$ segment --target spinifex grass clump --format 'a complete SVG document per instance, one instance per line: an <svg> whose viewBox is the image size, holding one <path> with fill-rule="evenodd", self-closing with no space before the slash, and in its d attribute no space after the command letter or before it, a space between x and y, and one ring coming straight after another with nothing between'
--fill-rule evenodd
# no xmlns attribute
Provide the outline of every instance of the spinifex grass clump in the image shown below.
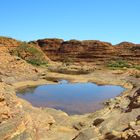
<svg viewBox="0 0 140 140"><path fill-rule="evenodd" d="M127 68L130 68L131 66L127 61L123 60L119 60L121 59L117 60L113 61L113 60L107 64L108 67L117 68L125 68L123 67Z"/></svg>
<svg viewBox="0 0 140 140"><path fill-rule="evenodd" d="M135 65L135 68L139 70L140 70L140 65Z"/></svg>
<svg viewBox="0 0 140 140"><path fill-rule="evenodd" d="M132 64L129 63L125 60L120 59L116 60L111 60L111 61L107 63L107 67L114 69L121 68L134 68L138 70L140 70L140 65Z"/></svg>
<svg viewBox="0 0 140 140"><path fill-rule="evenodd" d="M27 61L27 62L32 64L35 65L42 66L40 65L47 66L47 62L48 63L45 57L45 56L42 51L33 44L29 44L25 42L24 41L21 45L12 50L11 49L11 54L15 55Z"/></svg>

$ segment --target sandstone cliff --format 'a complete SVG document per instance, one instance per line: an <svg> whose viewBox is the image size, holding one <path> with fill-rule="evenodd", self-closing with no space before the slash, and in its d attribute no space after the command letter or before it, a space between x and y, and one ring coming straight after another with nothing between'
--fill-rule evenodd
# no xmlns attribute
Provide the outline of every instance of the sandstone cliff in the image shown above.
<svg viewBox="0 0 140 140"><path fill-rule="evenodd" d="M140 44L135 44L127 42L123 42L119 44L115 45L110 44L110 43L98 41L96 40L90 40L80 41L76 40L64 41L61 39L44 39L40 40L37 40L37 43L50 59L54 61L64 61L64 59L69 58L76 62L90 62L94 63L95 62L101 64L105 63L111 60L117 59L121 59L129 61L133 63L139 63L140 65Z"/></svg>
<svg viewBox="0 0 140 140"><path fill-rule="evenodd" d="M37 65L46 65L50 60L40 48L37 44L38 43L30 43L19 41L15 39L7 37L0 37L0 51L3 50L7 50L7 52L9 52L13 55L17 56L25 60L30 63Z"/></svg>
<svg viewBox="0 0 140 140"><path fill-rule="evenodd" d="M5 37L1 36L0 39L0 47L16 47L20 45L21 43L22 42L15 39L9 37Z"/></svg>

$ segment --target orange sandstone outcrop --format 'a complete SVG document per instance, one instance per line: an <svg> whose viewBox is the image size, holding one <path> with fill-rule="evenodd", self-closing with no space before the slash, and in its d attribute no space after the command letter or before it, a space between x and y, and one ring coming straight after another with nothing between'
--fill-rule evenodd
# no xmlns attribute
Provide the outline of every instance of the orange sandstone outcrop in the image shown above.
<svg viewBox="0 0 140 140"><path fill-rule="evenodd" d="M111 60L118 59L123 59L134 63L140 63L140 44L135 44L127 42L123 42L119 44L115 45L110 44L112 43L103 42L95 40L90 40L80 41L76 40L64 41L61 39L44 39L40 40L37 40L37 43L50 59L54 61L64 61L64 59L69 58L76 62L97 62L101 63L101 64Z"/></svg>
<svg viewBox="0 0 140 140"><path fill-rule="evenodd" d="M18 40L8 37L0 37L0 47L16 47L20 45L21 43L21 41L16 41Z"/></svg>

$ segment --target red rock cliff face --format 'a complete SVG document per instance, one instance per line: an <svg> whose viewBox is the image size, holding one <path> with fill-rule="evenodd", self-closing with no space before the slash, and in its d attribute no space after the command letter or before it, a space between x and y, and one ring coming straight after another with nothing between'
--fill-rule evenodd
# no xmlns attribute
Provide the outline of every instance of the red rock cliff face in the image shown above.
<svg viewBox="0 0 140 140"><path fill-rule="evenodd" d="M117 57L118 55L120 58L124 58L124 59L134 62L138 62L136 63L140 64L140 44L135 44L127 42L122 42L122 43L115 45Z"/></svg>
<svg viewBox="0 0 140 140"><path fill-rule="evenodd" d="M62 61L67 58L71 58L73 61L78 62L95 62L104 63L113 59L118 59L118 58L133 62L138 63L140 64L140 44L135 44L127 42L123 42L119 44L115 45L110 44L110 43L93 40L79 41L76 40L64 41L61 39L43 39L41 40L37 40L37 43L50 59L54 61Z"/></svg>

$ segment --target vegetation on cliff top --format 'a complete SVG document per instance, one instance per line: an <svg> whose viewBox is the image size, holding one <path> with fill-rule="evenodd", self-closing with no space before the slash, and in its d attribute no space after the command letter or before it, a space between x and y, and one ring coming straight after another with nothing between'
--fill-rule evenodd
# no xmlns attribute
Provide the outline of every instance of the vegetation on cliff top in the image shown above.
<svg viewBox="0 0 140 140"><path fill-rule="evenodd" d="M43 66L47 66L48 61L46 60L45 56L42 51L33 44L29 44L25 42L22 43L22 44L14 49L11 50L11 54L14 55L15 55L25 60L29 63L34 64L32 65Z"/></svg>
<svg viewBox="0 0 140 140"><path fill-rule="evenodd" d="M20 43L21 45L21 41L15 39L10 37L0 36L0 46L7 47L15 47L19 45Z"/></svg>

